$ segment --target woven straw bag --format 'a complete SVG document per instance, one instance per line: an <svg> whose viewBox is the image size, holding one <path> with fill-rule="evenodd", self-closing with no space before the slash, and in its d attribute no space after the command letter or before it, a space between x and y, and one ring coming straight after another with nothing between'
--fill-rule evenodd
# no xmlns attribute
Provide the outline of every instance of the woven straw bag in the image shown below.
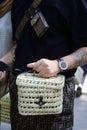
<svg viewBox="0 0 87 130"><path fill-rule="evenodd" d="M0 116L1 114L1 121L6 123L10 123L10 97L8 92L7 94L3 96L0 100L1 112Z"/></svg>
<svg viewBox="0 0 87 130"><path fill-rule="evenodd" d="M18 75L16 80L16 84L18 87L18 109L20 114L23 115L41 115L54 114L58 114L62 112L63 93L63 89L65 81L65 77L62 75L58 75L54 77L48 78L43 78L38 75L39 74L29 73L23 73L19 75Z"/></svg>

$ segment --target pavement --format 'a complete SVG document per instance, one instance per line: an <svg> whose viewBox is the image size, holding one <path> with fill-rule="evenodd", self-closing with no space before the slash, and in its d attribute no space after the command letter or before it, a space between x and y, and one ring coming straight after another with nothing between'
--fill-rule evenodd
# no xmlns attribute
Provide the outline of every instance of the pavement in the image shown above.
<svg viewBox="0 0 87 130"><path fill-rule="evenodd" d="M74 126L73 130L87 130L87 74L84 82L84 83L82 87L82 94L79 98L75 98L74 111ZM11 130L10 124L8 124L1 122L1 125L0 130Z"/></svg>
<svg viewBox="0 0 87 130"><path fill-rule="evenodd" d="M74 126L73 130L87 130L87 74L84 81L84 82L82 86L82 94L79 98L75 98L74 113Z"/></svg>
<svg viewBox="0 0 87 130"><path fill-rule="evenodd" d="M81 98L76 98L75 100L74 113L74 126L73 130L87 130L87 93L83 94L81 94L83 95L79 97Z"/></svg>

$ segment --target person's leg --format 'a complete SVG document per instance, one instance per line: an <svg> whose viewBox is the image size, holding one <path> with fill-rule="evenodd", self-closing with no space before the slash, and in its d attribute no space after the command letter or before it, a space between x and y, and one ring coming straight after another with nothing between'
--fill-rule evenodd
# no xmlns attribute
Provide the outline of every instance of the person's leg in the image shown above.
<svg viewBox="0 0 87 130"><path fill-rule="evenodd" d="M76 97L80 97L82 94L83 85L85 78L85 77L87 73L87 64L80 67L83 69L83 76L81 82L78 86L77 90L76 91Z"/></svg>

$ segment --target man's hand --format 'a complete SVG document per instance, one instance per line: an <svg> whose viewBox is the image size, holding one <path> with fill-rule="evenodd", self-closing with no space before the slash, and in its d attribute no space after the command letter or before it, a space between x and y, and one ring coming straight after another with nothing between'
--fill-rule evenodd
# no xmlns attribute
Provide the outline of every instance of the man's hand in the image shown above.
<svg viewBox="0 0 87 130"><path fill-rule="evenodd" d="M28 64L27 65L28 68L31 68L37 72L43 77L50 77L54 76L61 71L59 70L61 69L59 69L57 60L51 60L45 59L41 59L39 60L36 62L35 62Z"/></svg>
<svg viewBox="0 0 87 130"><path fill-rule="evenodd" d="M0 82L1 82L5 79L6 75L6 71L0 71Z"/></svg>
<svg viewBox="0 0 87 130"><path fill-rule="evenodd" d="M5 71L0 71L0 98L6 94L9 90L9 82L10 76L9 78L10 75Z"/></svg>

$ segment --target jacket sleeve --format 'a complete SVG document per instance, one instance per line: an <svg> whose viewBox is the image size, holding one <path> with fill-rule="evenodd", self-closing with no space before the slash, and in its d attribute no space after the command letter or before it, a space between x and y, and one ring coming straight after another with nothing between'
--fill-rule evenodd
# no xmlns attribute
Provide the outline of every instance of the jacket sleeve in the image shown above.
<svg viewBox="0 0 87 130"><path fill-rule="evenodd" d="M70 47L71 45L74 49L73 50L79 49L81 47L87 47L87 0L60 0L57 6L59 9L63 18L64 18L68 34L69 38L71 39L72 43L70 43Z"/></svg>
<svg viewBox="0 0 87 130"><path fill-rule="evenodd" d="M72 17L70 23L69 24L71 28L71 35L72 33L71 37L72 35L73 44L75 47L75 49L79 49L81 47L87 47L87 0L72 0L73 2L72 6L73 4L73 11L71 17Z"/></svg>
<svg viewBox="0 0 87 130"><path fill-rule="evenodd" d="M82 46L80 47L86 46L87 48L87 0L77 0L77 13L78 11L77 15L78 13L77 18L77 46Z"/></svg>

